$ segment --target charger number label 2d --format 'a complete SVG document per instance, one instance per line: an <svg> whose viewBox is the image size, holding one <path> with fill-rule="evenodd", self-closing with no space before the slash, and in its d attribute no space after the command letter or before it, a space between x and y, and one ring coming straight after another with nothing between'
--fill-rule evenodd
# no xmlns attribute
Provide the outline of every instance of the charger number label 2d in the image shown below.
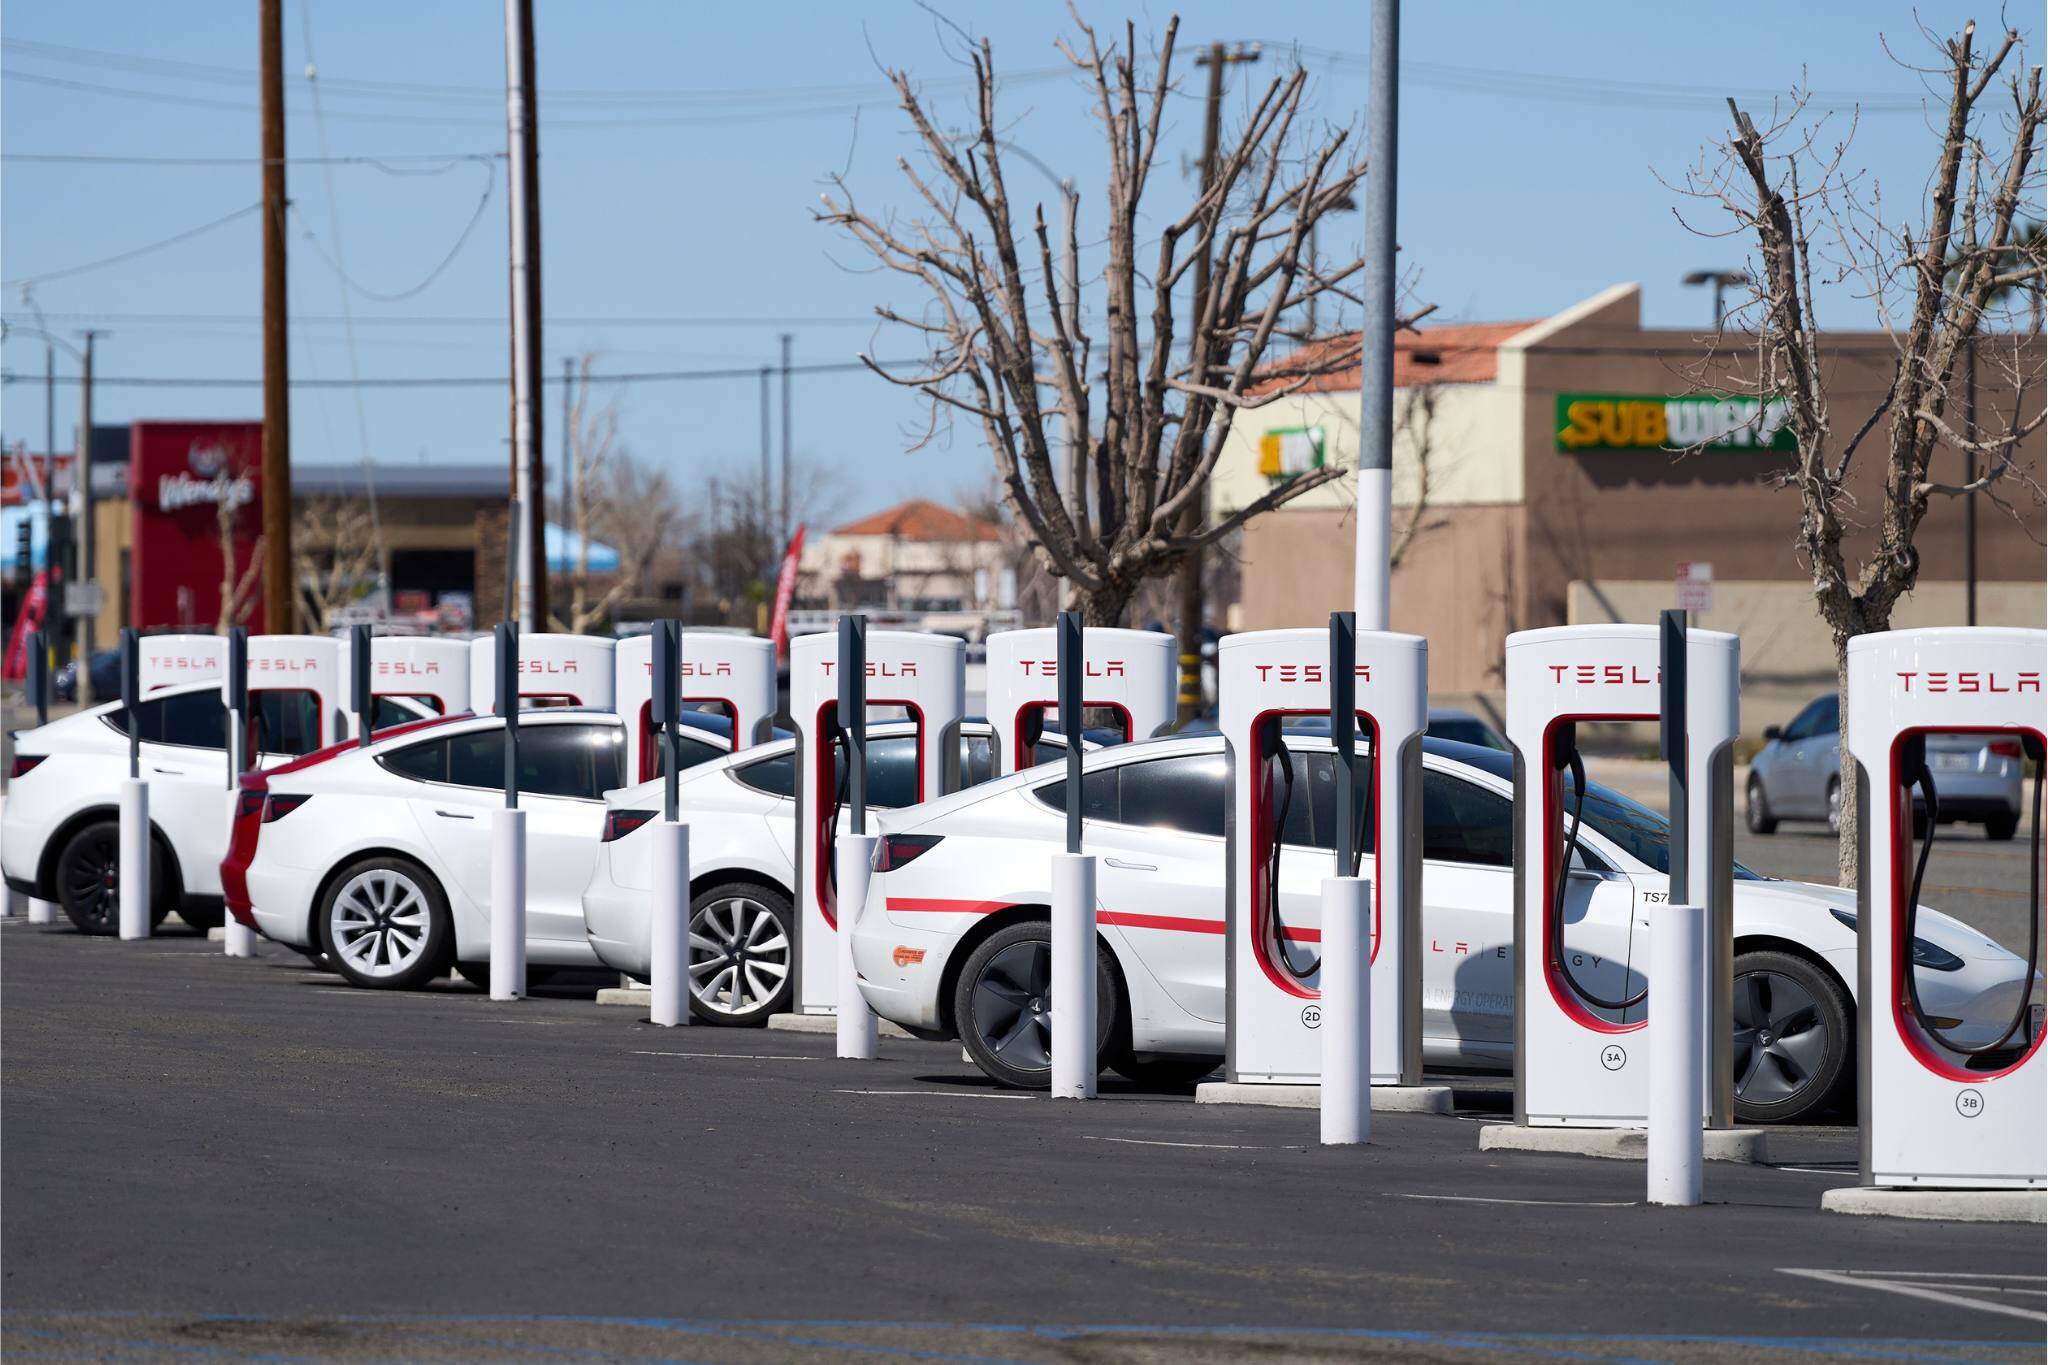
<svg viewBox="0 0 2048 1365"><path fill-rule="evenodd" d="M1301 1021L1306 1028L1313 1030L1319 1028L1322 1021L1322 1012L1319 1004L1312 1003L1303 1008L1300 1015Z"/></svg>

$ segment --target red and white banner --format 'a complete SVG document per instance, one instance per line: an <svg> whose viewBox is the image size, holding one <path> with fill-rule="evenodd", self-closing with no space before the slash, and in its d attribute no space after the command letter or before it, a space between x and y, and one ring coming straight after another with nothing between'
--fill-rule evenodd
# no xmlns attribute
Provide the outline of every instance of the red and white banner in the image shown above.
<svg viewBox="0 0 2048 1365"><path fill-rule="evenodd" d="M778 658L786 657L788 638L787 632L788 614L798 578L798 566L807 528L799 524L783 559L777 579L770 634Z"/></svg>

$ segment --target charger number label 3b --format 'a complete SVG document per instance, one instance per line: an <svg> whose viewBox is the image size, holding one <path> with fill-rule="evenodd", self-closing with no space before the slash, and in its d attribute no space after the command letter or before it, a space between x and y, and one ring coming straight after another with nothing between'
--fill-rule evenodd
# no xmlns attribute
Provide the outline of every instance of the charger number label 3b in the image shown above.
<svg viewBox="0 0 2048 1365"><path fill-rule="evenodd" d="M1956 1095L1955 1105L1957 1112L1967 1120L1980 1116L1984 1108L1984 1098L1980 1090L1973 1088L1963 1090Z"/></svg>

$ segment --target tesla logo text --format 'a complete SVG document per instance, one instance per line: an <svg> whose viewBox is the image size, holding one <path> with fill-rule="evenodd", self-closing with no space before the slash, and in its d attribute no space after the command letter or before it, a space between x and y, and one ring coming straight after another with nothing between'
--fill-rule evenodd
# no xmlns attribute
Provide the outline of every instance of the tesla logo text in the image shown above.
<svg viewBox="0 0 2048 1365"><path fill-rule="evenodd" d="M253 672L302 672L318 668L317 661L311 658L256 658L248 661L248 669Z"/></svg>
<svg viewBox="0 0 2048 1365"><path fill-rule="evenodd" d="M1284 684L1297 682L1318 683L1325 681L1326 666L1321 664L1255 664L1255 668L1261 681L1277 681ZM1354 674L1360 681L1370 681L1370 664L1359 664L1354 666Z"/></svg>
<svg viewBox="0 0 2048 1365"><path fill-rule="evenodd" d="M434 661L383 660L374 662L374 669L377 674L388 676L427 676L438 675L441 671L439 663Z"/></svg>
<svg viewBox="0 0 2048 1365"><path fill-rule="evenodd" d="M723 677L732 675L732 666L730 662L722 662L715 664L706 664L683 661L678 664L678 674L682 677ZM651 661L643 664L643 671L651 677L652 665Z"/></svg>
<svg viewBox="0 0 2048 1365"><path fill-rule="evenodd" d="M518 663L518 671L525 674L568 674L580 672L578 662L574 660L520 659Z"/></svg>
<svg viewBox="0 0 2048 1365"><path fill-rule="evenodd" d="M1902 692L1913 693L1918 679L1921 690L1930 693L2040 693L2042 689L2042 674L2037 671L2023 671L2011 676L1993 671L1961 670L1898 672Z"/></svg>
<svg viewBox="0 0 2048 1365"><path fill-rule="evenodd" d="M165 655L145 656L145 665L149 668L166 671L180 671L194 669L212 670L218 667L214 659L187 656Z"/></svg>
<svg viewBox="0 0 2048 1365"><path fill-rule="evenodd" d="M926 955L926 951L922 949L915 949L905 946L899 945L892 951L892 960L897 967L902 968L921 963Z"/></svg>
<svg viewBox="0 0 2048 1365"><path fill-rule="evenodd" d="M1639 685L1654 684L1660 681L1659 669L1631 664L1551 664L1550 668L1555 683L1562 684L1568 681L1582 685Z"/></svg>
<svg viewBox="0 0 2048 1365"><path fill-rule="evenodd" d="M1126 662L1119 660L1098 662L1085 662L1083 668L1084 676L1092 678L1126 676ZM1052 676L1057 674L1057 659L1031 660L1019 660L1024 676Z"/></svg>
<svg viewBox="0 0 2048 1365"><path fill-rule="evenodd" d="M919 675L915 661L895 662L870 660L866 663L865 672L867 677L914 677ZM836 666L836 660L824 660L822 664L824 673L830 677Z"/></svg>

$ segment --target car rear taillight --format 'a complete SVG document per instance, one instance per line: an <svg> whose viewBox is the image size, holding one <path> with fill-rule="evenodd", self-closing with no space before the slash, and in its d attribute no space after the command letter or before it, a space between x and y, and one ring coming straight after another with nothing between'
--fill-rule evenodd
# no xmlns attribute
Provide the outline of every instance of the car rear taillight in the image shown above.
<svg viewBox="0 0 2048 1365"><path fill-rule="evenodd" d="M610 843L624 837L657 818L658 812L652 810L634 809L613 809L607 811L600 842Z"/></svg>
<svg viewBox="0 0 2048 1365"><path fill-rule="evenodd" d="M940 843L942 836L920 835L886 835L880 841L875 871L886 872L903 867Z"/></svg>
<svg viewBox="0 0 2048 1365"><path fill-rule="evenodd" d="M271 794L266 797L263 810L262 823L272 823L282 818L306 803L310 798L310 794Z"/></svg>
<svg viewBox="0 0 2048 1365"><path fill-rule="evenodd" d="M13 757L10 770L10 780L20 778L43 763L48 755L28 755L16 753Z"/></svg>
<svg viewBox="0 0 2048 1365"><path fill-rule="evenodd" d="M2017 760L2024 756L2022 745L2019 739L2015 737L1993 739L1985 746L1990 755L2000 758Z"/></svg>

